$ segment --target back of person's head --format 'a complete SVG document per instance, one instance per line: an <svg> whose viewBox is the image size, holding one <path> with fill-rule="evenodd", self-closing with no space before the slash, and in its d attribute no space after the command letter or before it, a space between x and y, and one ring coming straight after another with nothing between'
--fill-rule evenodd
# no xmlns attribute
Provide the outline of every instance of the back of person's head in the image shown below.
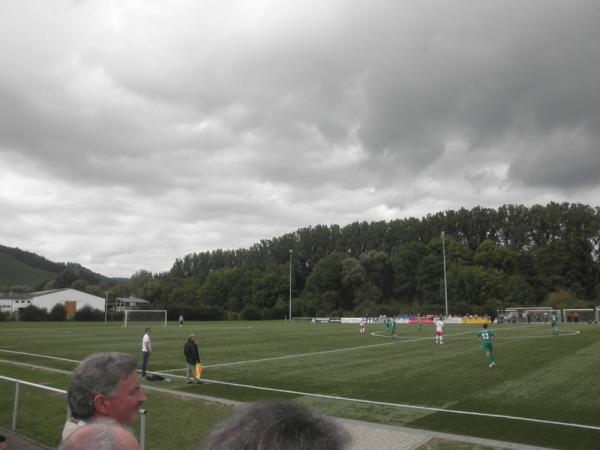
<svg viewBox="0 0 600 450"><path fill-rule="evenodd" d="M94 396L101 394L109 398L113 396L117 389L120 380L135 372L136 366L136 360L131 354L111 352L109 353L95 353L90 355L82 361L75 371L67 391L68 402L73 418L84 420L94 416Z"/></svg>
<svg viewBox="0 0 600 450"><path fill-rule="evenodd" d="M229 418L224 421L209 435L202 448L206 450L343 450L350 441L350 436L346 431L330 419L291 401L260 401L241 407Z"/></svg>
<svg viewBox="0 0 600 450"><path fill-rule="evenodd" d="M6 437L2 435L0 435L0 450L8 449L7 443L6 441Z"/></svg>
<svg viewBox="0 0 600 450"><path fill-rule="evenodd" d="M58 450L140 450L139 444L136 439L131 433L114 421L109 419L97 419L89 424L79 428L72 433L58 448Z"/></svg>

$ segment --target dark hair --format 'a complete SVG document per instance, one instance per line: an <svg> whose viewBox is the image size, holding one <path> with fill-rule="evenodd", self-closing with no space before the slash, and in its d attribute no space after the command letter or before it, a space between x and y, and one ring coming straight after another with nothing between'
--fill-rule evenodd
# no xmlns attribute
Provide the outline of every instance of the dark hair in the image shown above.
<svg viewBox="0 0 600 450"><path fill-rule="evenodd" d="M6 441L6 437L2 435L0 435L0 442L4 442Z"/></svg>
<svg viewBox="0 0 600 450"><path fill-rule="evenodd" d="M206 450L337 450L341 450L351 441L348 433L329 418L315 413L305 407L290 401L260 401L242 407L217 427L208 437L203 447Z"/></svg>
<svg viewBox="0 0 600 450"><path fill-rule="evenodd" d="M90 355L82 361L75 371L67 391L68 402L73 418L84 420L94 415L94 398L98 393L110 398L114 395L120 381L136 371L136 360L131 354L112 352L109 353L95 353Z"/></svg>
<svg viewBox="0 0 600 450"><path fill-rule="evenodd" d="M487 322L486 324L485 322L483 325L483 328L487 328L488 326Z"/></svg>

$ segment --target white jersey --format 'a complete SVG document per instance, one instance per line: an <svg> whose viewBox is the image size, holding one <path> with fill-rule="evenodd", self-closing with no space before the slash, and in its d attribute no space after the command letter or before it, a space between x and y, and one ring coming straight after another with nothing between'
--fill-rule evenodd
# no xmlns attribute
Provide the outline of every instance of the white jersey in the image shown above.
<svg viewBox="0 0 600 450"><path fill-rule="evenodd" d="M436 332L439 333L443 333L444 327L444 323L442 320L438 320L435 322L436 328Z"/></svg>
<svg viewBox="0 0 600 450"><path fill-rule="evenodd" d="M151 343L150 335L146 333L147 334L144 334L142 342L142 352L152 352Z"/></svg>

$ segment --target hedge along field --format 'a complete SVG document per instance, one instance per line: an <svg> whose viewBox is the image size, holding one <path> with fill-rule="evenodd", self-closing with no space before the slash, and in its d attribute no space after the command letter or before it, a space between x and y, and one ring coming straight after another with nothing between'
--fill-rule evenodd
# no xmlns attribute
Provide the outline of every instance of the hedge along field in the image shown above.
<svg viewBox="0 0 600 450"><path fill-rule="evenodd" d="M367 335L359 335L358 325L235 321L231 322L187 322L183 329L172 323L167 328L153 323L153 350L148 369L166 374L172 382L144 383L150 386L239 401L273 398L293 399L334 416L441 431L564 449L593 449L600 438L600 430L524 420L559 422L600 428L600 389L595 376L600 370L600 327L594 325L562 326L559 337L551 337L550 326L496 326L495 351L497 368L487 368L484 354L474 335L479 327L470 325L447 325L444 345L434 345L434 326L399 325L400 343L393 344L381 325L367 325ZM46 358L41 355L76 361L95 351L123 351L139 355L145 323L132 323L126 328L110 323L0 323L0 374L65 389L70 376L31 368L26 363L72 372L77 362ZM182 399L148 391L147 441L149 448L166 448L178 441L177 448L195 448L208 432L231 408L215 402ZM206 385L184 385L183 346L190 332L195 333L206 372ZM27 427L26 434L55 446L64 420L64 399L52 399L58 403L58 412L41 409L43 416L52 415L54 420L45 428L44 421L18 422ZM0 425L9 427L14 386L1 381ZM47 394L32 394L22 398L22 409L31 403L31 417L37 413L37 403L50 404ZM512 418L458 414L447 410L516 417ZM179 445L183 435L191 431L193 436Z"/></svg>

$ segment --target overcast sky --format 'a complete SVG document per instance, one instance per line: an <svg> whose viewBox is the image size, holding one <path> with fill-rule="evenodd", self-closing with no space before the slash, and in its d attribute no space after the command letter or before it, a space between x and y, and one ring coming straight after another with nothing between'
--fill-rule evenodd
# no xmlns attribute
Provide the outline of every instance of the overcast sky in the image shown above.
<svg viewBox="0 0 600 450"><path fill-rule="evenodd" d="M422 0L249 0L245 1L155 0L1 0L0 11L0 244L37 253L53 261L76 262L107 276L129 276L140 269L158 272L169 270L175 259L192 252L240 248L308 226L418 217L450 209L569 201L600 205L600 1L565 0L432 1Z"/></svg>

